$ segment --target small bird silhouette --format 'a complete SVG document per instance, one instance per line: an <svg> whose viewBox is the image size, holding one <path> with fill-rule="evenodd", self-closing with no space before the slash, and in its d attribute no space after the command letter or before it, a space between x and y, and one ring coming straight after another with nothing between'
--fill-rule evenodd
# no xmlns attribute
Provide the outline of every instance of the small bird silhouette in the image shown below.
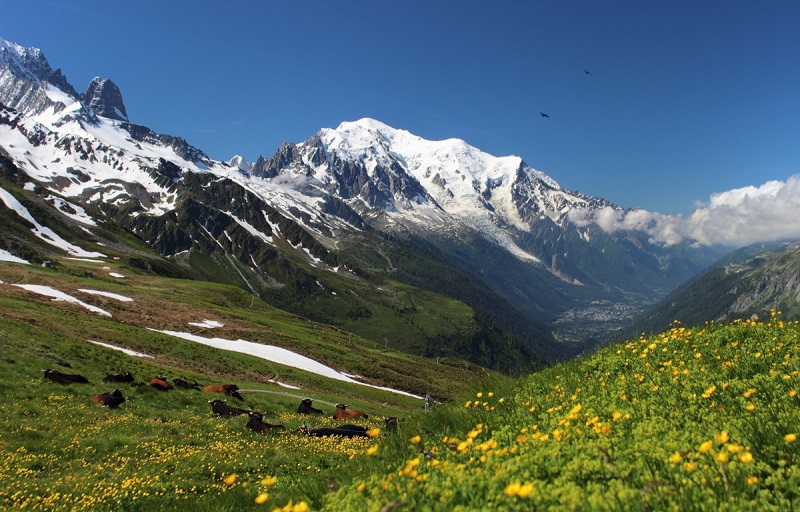
<svg viewBox="0 0 800 512"><path fill-rule="evenodd" d="M545 118L549 118L550 116L548 114L541 112L540 113L541 117Z"/></svg>
<svg viewBox="0 0 800 512"><path fill-rule="evenodd" d="M593 74L586 69L584 69L585 74L590 75L591 75Z"/></svg>

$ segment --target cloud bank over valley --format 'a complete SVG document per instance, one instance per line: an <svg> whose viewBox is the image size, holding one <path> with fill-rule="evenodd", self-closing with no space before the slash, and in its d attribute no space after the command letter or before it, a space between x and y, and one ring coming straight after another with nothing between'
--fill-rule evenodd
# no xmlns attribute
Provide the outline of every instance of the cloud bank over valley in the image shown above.
<svg viewBox="0 0 800 512"><path fill-rule="evenodd" d="M743 246L753 243L800 238L800 174L795 174L785 181L773 180L758 186L749 186L713 194L708 201L697 205L697 209L689 216L660 214L639 209L624 212L607 207L593 213L586 210L572 210L568 218L579 227L595 223L607 232L622 230L639 230L650 234L652 242L668 245L673 245L689 239L703 245L715 245Z"/></svg>

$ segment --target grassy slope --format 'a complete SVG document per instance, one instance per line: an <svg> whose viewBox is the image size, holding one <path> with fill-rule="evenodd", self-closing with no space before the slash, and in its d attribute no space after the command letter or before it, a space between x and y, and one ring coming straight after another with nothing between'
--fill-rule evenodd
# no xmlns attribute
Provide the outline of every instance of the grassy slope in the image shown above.
<svg viewBox="0 0 800 512"><path fill-rule="evenodd" d="M411 510L791 510L800 505L800 324L783 322L777 313L766 321L703 326L689 329L677 326L664 333L605 348L587 358L548 368L508 386L481 387L461 406L438 411L407 427L401 436L380 440L375 456L364 456L362 466L341 478L342 487L335 493L324 492L307 497L314 506L330 510L379 510L389 503L401 504Z"/></svg>
<svg viewBox="0 0 800 512"><path fill-rule="evenodd" d="M314 426L334 423L329 416L335 403L344 402L371 415L365 426L381 425L380 415L408 418L423 411L422 399L331 379L243 354L219 350L149 330L154 329L188 331L208 337L243 339L282 346L378 385L402 389L421 395L427 393L440 400L451 399L465 383L487 378L486 370L457 359L434 361L387 349L371 342L275 309L232 286L152 276L110 260L107 264L63 259L56 270L0 262L0 395L0 453L0 508L25 505L43 509L186 509L185 499L191 499L192 508L224 509L238 492L219 482L230 471L249 476L281 473L281 483L272 490L274 496L295 494L308 478L343 463L363 449L364 441L343 442L311 440L292 432L305 420L294 413L301 397L309 397L329 415L308 420ZM151 388L101 383L107 372L130 371L143 382L158 374L193 379L205 384L235 382L244 390L245 402L235 404L264 412L266 421L284 423L288 431L260 437L244 428L245 418L223 419L212 418L207 400L218 396L188 389L161 393ZM48 285L113 314L110 318L15 287L14 283ZM41 379L44 367L85 375L92 384L64 387ZM91 397L119 386L131 400L117 411L93 404ZM87 342L91 339L153 355L154 359L139 358ZM102 290L134 299L132 303L85 293L78 289ZM226 325L212 330L187 325L211 318ZM269 383L270 378L302 388L288 389ZM109 276L111 271L126 275L123 279Z"/></svg>
<svg viewBox="0 0 800 512"><path fill-rule="evenodd" d="M256 508L255 497L266 494L266 509L302 502L316 510L380 510L390 503L403 504L410 510L553 510L782 509L800 504L799 396L800 325L782 322L778 315L766 321L682 328L608 347L582 359L558 365L518 380L482 374L385 350L355 337L351 349L345 334L274 310L232 287L143 276L128 268L113 268L129 277L114 280L88 263L70 261L56 271L11 264L0 265L0 339L3 349L0 359L0 452L0 505L55 510L237 510ZM380 427L379 415L402 415L400 434L383 433L375 440L343 441L310 439L292 432L304 419L294 414L298 397L246 391L244 405L266 412L266 420L286 424L288 431L259 436L244 429L244 418L220 419L210 416L206 393L191 391L158 392L148 387L124 389L133 400L116 412L91 403L90 396L113 388L99 382L105 371L130 369L139 379L162 373L213 383L235 381L243 388L310 396L327 412L341 399L373 415L364 425ZM323 355L327 363L343 369L358 364L392 365L413 384L421 374L426 386L449 398L473 389L453 406L437 406L431 414L422 414L419 400L327 379L241 355L229 354L145 330L142 325L186 331L186 321L220 320L227 325L208 334L260 340ZM96 316L77 306L52 302L8 285L17 280L49 284L69 292L81 288L101 289L135 298L132 304L80 294L81 299L113 312L112 320ZM62 368L67 361L94 384L63 387L41 380L41 368ZM158 356L152 363L87 343L85 339L98 339ZM305 388L301 391L284 390L265 382L270 376ZM270 475L278 477L274 486L261 480ZM82 277L90 265L94 277ZM333 422L314 417L314 424Z"/></svg>

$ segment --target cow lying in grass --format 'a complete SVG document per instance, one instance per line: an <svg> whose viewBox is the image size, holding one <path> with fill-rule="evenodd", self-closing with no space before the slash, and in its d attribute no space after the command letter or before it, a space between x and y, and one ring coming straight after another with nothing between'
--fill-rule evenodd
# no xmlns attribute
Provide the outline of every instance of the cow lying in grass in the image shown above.
<svg viewBox="0 0 800 512"><path fill-rule="evenodd" d="M167 382L167 378L162 376L158 376L153 378L149 381L149 385L154 388L160 391L165 391L172 390L173 386Z"/></svg>
<svg viewBox="0 0 800 512"><path fill-rule="evenodd" d="M355 418L368 418L367 414L363 412L355 410L349 410L347 405L341 404L337 404L333 415L333 419L338 420L345 420Z"/></svg>
<svg viewBox="0 0 800 512"><path fill-rule="evenodd" d="M125 372L118 374L109 374L104 377L103 380L104 383L109 383L113 382L118 383L133 383L135 380L130 372Z"/></svg>
<svg viewBox="0 0 800 512"><path fill-rule="evenodd" d="M322 410L314 408L312 405L312 400L308 398L304 398L301 402L298 408L298 414L323 414Z"/></svg>
<svg viewBox="0 0 800 512"><path fill-rule="evenodd" d="M246 427L252 430L257 433L263 433L275 429L284 429L286 428L282 425L266 423L263 420L263 415L255 412L249 411L248 414L249 418Z"/></svg>
<svg viewBox="0 0 800 512"><path fill-rule="evenodd" d="M92 400L95 403L103 405L113 409L116 408L127 400L119 389L116 389L111 392L104 393L93 397Z"/></svg>
<svg viewBox="0 0 800 512"><path fill-rule="evenodd" d="M356 425L343 425L335 427L321 427L310 429L307 426L305 422L303 422L303 426L296 430L300 433L313 437L321 437L332 436L352 438L355 437L369 437L366 428Z"/></svg>
<svg viewBox="0 0 800 512"><path fill-rule="evenodd" d="M202 388L203 391L209 392L222 393L228 396L231 396L240 400L244 400L240 393L238 392L239 388L236 384L230 383L232 384L218 385L209 385Z"/></svg>
<svg viewBox="0 0 800 512"><path fill-rule="evenodd" d="M56 370L50 369L46 369L48 370L43 370L45 378L62 385L67 385L75 383L84 383L88 384L90 382L86 378L81 375L73 374L66 374Z"/></svg>
<svg viewBox="0 0 800 512"><path fill-rule="evenodd" d="M191 382L185 379L181 378L173 378L172 380L175 387L185 389L200 390L200 384L195 381Z"/></svg>
<svg viewBox="0 0 800 512"><path fill-rule="evenodd" d="M248 414L252 411L244 409L228 406L226 402L218 399L208 401L211 406L213 414L220 417L230 418L230 417Z"/></svg>

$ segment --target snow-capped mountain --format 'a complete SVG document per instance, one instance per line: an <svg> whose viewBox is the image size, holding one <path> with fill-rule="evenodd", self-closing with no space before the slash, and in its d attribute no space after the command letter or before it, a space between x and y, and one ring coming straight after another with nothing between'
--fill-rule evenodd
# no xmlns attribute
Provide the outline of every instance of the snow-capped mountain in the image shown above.
<svg viewBox="0 0 800 512"><path fill-rule="evenodd" d="M286 144L269 160L261 159L248 169L255 176L290 184L295 182L306 188L311 184L321 192L341 198L362 215L373 216L380 211L382 225L389 230L401 226L412 231L427 230L450 232L454 224L469 226L523 260L539 262L539 256L521 248L515 240L515 232L529 232L533 225L546 218L561 226L565 226L567 213L574 208L591 211L606 207L622 209L603 199L567 191L548 175L532 168L516 156L496 157L483 152L458 139L428 141L403 130L395 129L373 119L363 119L353 122L345 122L335 129L324 129L302 144Z"/></svg>
<svg viewBox="0 0 800 512"><path fill-rule="evenodd" d="M224 267L252 293L315 293L324 286L315 269L351 277L367 270L459 298L508 324L517 316L558 326L564 339L586 338L585 325L600 333L615 327L640 303L656 300L706 263L685 248L662 248L635 232L607 233L592 223L582 228L568 221L570 211L621 208L603 199L565 190L554 179L514 156L494 157L457 139L430 141L372 119L344 122L334 130L325 127L305 141L285 144L270 157L247 163L240 155L227 162L213 160L183 139L130 123L121 93L111 80L97 78L79 95L60 70L53 71L41 51L0 40L0 153L26 175L26 186L94 214L93 222L125 228L160 253L189 268L194 257L211 258L218 268L203 277L223 279L215 274ZM422 277L415 259L429 266L440 263L453 268L434 279ZM281 299L303 313L295 297Z"/></svg>

